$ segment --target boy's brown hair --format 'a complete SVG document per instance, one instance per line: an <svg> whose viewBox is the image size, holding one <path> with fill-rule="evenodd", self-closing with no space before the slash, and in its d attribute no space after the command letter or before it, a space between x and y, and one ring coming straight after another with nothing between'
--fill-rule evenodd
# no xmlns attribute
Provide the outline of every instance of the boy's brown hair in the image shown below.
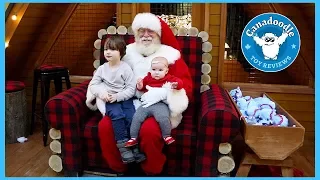
<svg viewBox="0 0 320 180"><path fill-rule="evenodd" d="M106 40L104 48L106 51L106 49L117 50L120 52L120 57L121 55L120 59L122 59L122 58L126 53L126 44L123 38L122 37L113 35L114 36L111 36Z"/></svg>

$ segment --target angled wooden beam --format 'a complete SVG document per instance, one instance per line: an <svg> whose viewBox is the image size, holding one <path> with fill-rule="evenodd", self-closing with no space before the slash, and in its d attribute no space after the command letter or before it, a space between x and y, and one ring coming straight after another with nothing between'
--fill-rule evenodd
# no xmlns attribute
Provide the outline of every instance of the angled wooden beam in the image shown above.
<svg viewBox="0 0 320 180"><path fill-rule="evenodd" d="M72 3L74 4L70 4L66 11L66 12L63 16L59 21L57 26L54 31L48 39L47 43L46 44L40 54L35 64L35 68L36 67L42 64L45 60L49 54L60 35L63 31L74 13L79 4L77 3Z"/></svg>
<svg viewBox="0 0 320 180"><path fill-rule="evenodd" d="M16 4L15 4L10 13L8 17L9 18L11 18L6 21L5 34L5 42L8 43L9 43L15 32L21 20L29 5L29 3L18 3ZM11 16L16 15L17 19L12 21Z"/></svg>
<svg viewBox="0 0 320 180"><path fill-rule="evenodd" d="M294 17L296 21L304 23L308 23L304 18L303 14L301 13L299 9L298 9L292 4L286 4L270 3L269 5L271 9L275 12L282 14L286 14L286 11L283 9L294 9L295 16ZM312 76L315 77L315 56L312 60L312 55L310 58L310 54L306 45L301 44L300 51L299 55L303 60ZM305 33L312 34L314 37L314 33L308 28L304 28ZM281 5L286 6L286 8L280 7L283 6ZM301 36L302 36L301 32L300 35Z"/></svg>

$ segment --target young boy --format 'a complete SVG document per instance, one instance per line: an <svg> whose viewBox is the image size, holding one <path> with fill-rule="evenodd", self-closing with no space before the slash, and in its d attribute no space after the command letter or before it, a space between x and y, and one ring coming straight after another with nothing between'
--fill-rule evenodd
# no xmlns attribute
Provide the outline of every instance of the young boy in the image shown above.
<svg viewBox="0 0 320 180"><path fill-rule="evenodd" d="M132 151L131 149L124 147L129 138L129 129L135 109L132 99L135 92L135 85L133 72L129 65L121 60L126 51L126 44L122 38L118 36L112 36L106 40L105 46L104 55L108 62L105 63L98 68L89 84L89 90L97 97L105 101L105 115L109 116L111 119L117 145L121 154L122 160L125 164L133 162L140 162L146 159L145 154L141 154L137 148ZM105 86L101 89L101 82Z"/></svg>
<svg viewBox="0 0 320 180"><path fill-rule="evenodd" d="M169 145L175 141L171 135L170 112L168 105L163 102L159 102L155 104L146 108L140 106L137 110L133 117L132 124L131 123L130 133L131 139L126 143L126 147L134 146L134 145L138 144L137 138L142 123L147 117L154 116L156 120L159 124L161 129L163 138L166 144ZM146 86L155 87L161 87L167 83L171 83L171 88L179 90L183 88L183 84L182 80L172 75L168 74L168 62L166 58L162 57L157 57L152 60L151 65L151 70L145 78L138 80L137 85L137 89L141 91L146 92L147 91Z"/></svg>

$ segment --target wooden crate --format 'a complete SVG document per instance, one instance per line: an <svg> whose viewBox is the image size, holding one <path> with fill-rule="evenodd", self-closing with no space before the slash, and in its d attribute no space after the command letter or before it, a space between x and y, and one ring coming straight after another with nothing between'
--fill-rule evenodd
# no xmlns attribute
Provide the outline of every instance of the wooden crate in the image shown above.
<svg viewBox="0 0 320 180"><path fill-rule="evenodd" d="M288 127L268 126L252 125L247 123L245 119L241 117L242 122L243 134L244 139L246 144L253 150L260 159L277 160L283 160L285 159L303 145L305 130L305 128L286 111L275 101L271 98L266 93L262 93L249 91L242 91L243 96L250 96L253 98L261 96L264 94L272 101L276 103L276 110L278 114L285 115L288 119L289 123ZM228 93L237 110L239 114L241 114L236 104L232 99L229 93ZM297 127L292 127L293 124Z"/></svg>

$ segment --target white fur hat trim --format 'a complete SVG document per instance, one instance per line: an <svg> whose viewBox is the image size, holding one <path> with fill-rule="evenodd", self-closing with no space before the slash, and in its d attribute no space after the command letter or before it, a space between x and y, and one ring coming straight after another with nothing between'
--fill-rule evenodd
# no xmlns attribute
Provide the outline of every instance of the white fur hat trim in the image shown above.
<svg viewBox="0 0 320 180"><path fill-rule="evenodd" d="M136 15L132 23L132 29L136 35L138 29L142 28L146 28L155 31L161 38L161 24L159 18L155 15L151 13L140 13Z"/></svg>

